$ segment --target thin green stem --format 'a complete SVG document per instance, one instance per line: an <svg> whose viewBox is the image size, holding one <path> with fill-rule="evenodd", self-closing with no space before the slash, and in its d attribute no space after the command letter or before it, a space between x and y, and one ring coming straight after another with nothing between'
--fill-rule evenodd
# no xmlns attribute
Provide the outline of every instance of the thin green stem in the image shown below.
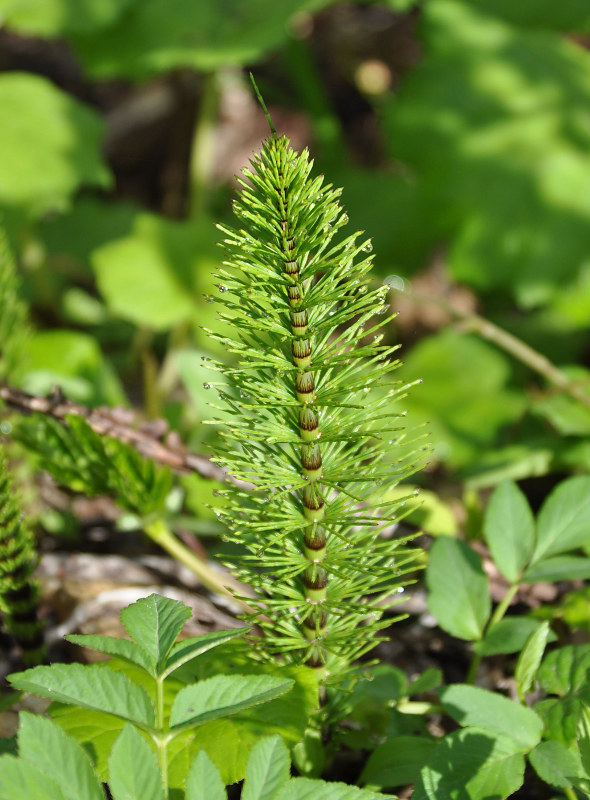
<svg viewBox="0 0 590 800"><path fill-rule="evenodd" d="M168 527L163 519L157 519L144 525L144 530L149 537L179 562L190 569L208 589L230 598L241 605L248 612L253 611L246 602L235 596L230 587L239 592L241 588L244 592L246 587L242 587L230 577L222 578L205 562L182 543Z"/></svg>
<svg viewBox="0 0 590 800"><path fill-rule="evenodd" d="M157 753L164 791L164 797L168 800L168 778L167 745L168 739L164 734L164 679L161 675L156 678L156 725L158 730L157 747Z"/></svg>
<svg viewBox="0 0 590 800"><path fill-rule="evenodd" d="M215 125L218 101L217 76L215 72L203 74L201 100L198 113L198 117L193 136L190 161L191 189L191 219L199 219L207 209L208 191L210 181L211 165L213 161L215 134Z"/></svg>
<svg viewBox="0 0 590 800"><path fill-rule="evenodd" d="M568 799L569 800L578 800L578 798L574 790L570 787L563 787L563 790L565 795Z"/></svg>
<svg viewBox="0 0 590 800"><path fill-rule="evenodd" d="M590 408L590 395L588 391L588 384L573 381L561 370L543 355L518 338L488 320L474 313L462 311L444 300L424 296L410 291L405 293L419 302L426 302L438 306L459 319L465 322L467 328L500 347L543 377L551 384L584 405Z"/></svg>
<svg viewBox="0 0 590 800"><path fill-rule="evenodd" d="M497 606L484 631L484 636L488 634L500 621L504 616L519 588L521 584L517 583L510 586L501 602ZM473 684L480 664L482 659L482 655L475 654L471 663L466 679L467 684Z"/></svg>

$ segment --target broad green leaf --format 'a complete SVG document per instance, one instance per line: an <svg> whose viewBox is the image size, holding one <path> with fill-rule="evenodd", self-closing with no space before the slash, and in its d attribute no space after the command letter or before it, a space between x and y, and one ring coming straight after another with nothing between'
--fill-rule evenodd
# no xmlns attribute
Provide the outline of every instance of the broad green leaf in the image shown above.
<svg viewBox="0 0 590 800"><path fill-rule="evenodd" d="M507 386L510 377L511 367L508 357L477 338L448 330L424 338L411 350L404 362L404 380L424 379L424 388L404 398L403 408L408 410L408 424L428 420L434 458L457 468L471 463L476 457L479 463L482 452L494 444L502 428L519 418L524 409L523 398Z"/></svg>
<svg viewBox="0 0 590 800"><path fill-rule="evenodd" d="M590 579L590 558L573 555L562 555L545 558L527 568L522 578L524 582L532 583L539 582L555 582L564 580L583 579Z"/></svg>
<svg viewBox="0 0 590 800"><path fill-rule="evenodd" d="M590 698L590 645L568 645L552 651L546 655L538 672L538 679L542 688L550 694L556 694L563 697L569 694L579 694L584 697Z"/></svg>
<svg viewBox="0 0 590 800"><path fill-rule="evenodd" d="M2 755L0 759L0 800L50 800L69 800L56 783L35 766L22 759L9 755Z"/></svg>
<svg viewBox="0 0 590 800"><path fill-rule="evenodd" d="M575 31L588 31L590 24L590 9L584 0L566 0L558 4L551 2L539 2L539 0L522 0L516 4L508 0L469 0L473 6L478 7L515 25L521 25L528 29L537 27L558 30L568 33Z"/></svg>
<svg viewBox="0 0 590 800"><path fill-rule="evenodd" d="M204 311L199 301L201 293L209 288L209 279L203 278L216 267L218 258L215 249L215 228L209 220L197 225L169 220L142 212L134 219L132 231L125 236L105 243L93 251L91 261L100 291L110 312L137 325L157 330L166 330L184 321L197 320L202 324Z"/></svg>
<svg viewBox="0 0 590 800"><path fill-rule="evenodd" d="M293 687L294 681L265 675L255 676L235 675L231 677L220 675L184 688L175 696L170 715L170 725L172 729L187 725L198 725L208 721L233 714L250 707L282 695Z"/></svg>
<svg viewBox="0 0 590 800"><path fill-rule="evenodd" d="M124 719L100 712L94 711L76 706L63 705L59 703L52 703L49 708L49 712L53 720L68 734L76 739L91 754L95 764L95 771L100 781L108 782L108 758L114 744L126 723Z"/></svg>
<svg viewBox="0 0 590 800"><path fill-rule="evenodd" d="M408 697L410 697L417 694L435 689L442 685L443 681L443 673L439 668L429 667L408 685L407 692Z"/></svg>
<svg viewBox="0 0 590 800"><path fill-rule="evenodd" d="M191 765L186 783L186 800L226 800L227 797L224 785L218 770L212 762L205 751L201 750Z"/></svg>
<svg viewBox="0 0 590 800"><path fill-rule="evenodd" d="M0 11L7 27L31 35L53 37L71 33L93 33L114 23L135 0L77 0L74 8L68 0L0 0Z"/></svg>
<svg viewBox="0 0 590 800"><path fill-rule="evenodd" d="M530 762L540 778L550 785L562 788L571 788L581 779L586 778L578 751L568 749L561 741L545 741L537 745L529 754Z"/></svg>
<svg viewBox="0 0 590 800"><path fill-rule="evenodd" d="M579 749L582 765L588 775L590 775L590 707L583 702L579 709L579 713L577 723L577 742Z"/></svg>
<svg viewBox="0 0 590 800"><path fill-rule="evenodd" d="M20 757L40 770L60 787L67 800L104 800L104 794L101 786L94 773L92 765L87 754L79 743L73 738L66 735L59 725L37 714L29 713L22 711L19 720L18 744Z"/></svg>
<svg viewBox="0 0 590 800"><path fill-rule="evenodd" d="M299 0L284 0L279 4L264 0L252 4L231 0L220 6L215 0L201 0L198 4L185 0L169 0L164 7L158 0L143 0L106 30L99 30L95 35L75 36L74 46L86 69L93 77L104 78L124 77L138 79L180 68L190 68L202 72L214 71L224 67L255 63L267 52L277 47L287 36L289 20L296 11L317 10L327 4L326 0L316 0L313 4Z"/></svg>
<svg viewBox="0 0 590 800"><path fill-rule="evenodd" d="M522 785L525 766L524 756L518 749L513 740L486 730L468 728L446 735L436 748L422 771L421 776L412 796L412 800L484 800L503 800L511 795Z"/></svg>
<svg viewBox="0 0 590 800"><path fill-rule="evenodd" d="M247 627L230 630L218 631L183 640L174 645L168 657L165 665L164 676L168 676L171 672L205 652L247 632L251 628Z"/></svg>
<svg viewBox="0 0 590 800"><path fill-rule="evenodd" d="M275 800L387 800L385 795L368 790L359 788L338 782L327 782L303 778L296 778L289 781L277 795Z"/></svg>
<svg viewBox="0 0 590 800"><path fill-rule="evenodd" d="M35 394L47 394L55 384L59 384L70 399L93 406L103 403L114 405L121 404L125 405L127 401L116 374L103 356L96 340L90 335L77 331L54 329L35 332L25 343L23 356L26 361L27 369L21 381L21 388Z"/></svg>
<svg viewBox="0 0 590 800"><path fill-rule="evenodd" d="M568 748L576 741L577 721L582 702L576 695L568 695L563 698L550 697L535 703L533 709L543 721L545 738L563 742Z"/></svg>
<svg viewBox="0 0 590 800"><path fill-rule="evenodd" d="M529 617L518 616L504 617L490 629L482 640L474 644L474 651L482 656L520 652L531 635L541 627L542 623ZM549 629L547 641L555 641L557 636Z"/></svg>
<svg viewBox="0 0 590 800"><path fill-rule="evenodd" d="M152 593L149 597L142 598L121 611L121 620L129 634L134 640L145 652L150 662L153 675L159 675L163 670L166 659L175 642L178 635L186 621L191 617L192 613L191 609L183 603Z"/></svg>
<svg viewBox="0 0 590 800"><path fill-rule="evenodd" d="M19 209L30 215L41 216L47 212L67 208L73 195L81 185L108 186L111 181L110 174L101 157L100 145L103 129L101 121L95 112L59 89L47 79L30 73L4 72L0 77L0 101L4 122L0 131L0 205Z"/></svg>
<svg viewBox="0 0 590 800"><path fill-rule="evenodd" d="M494 490L488 505L484 521L484 534L494 561L502 574L512 583L516 583L530 559L535 545L535 524L533 515L527 499L515 483L505 480Z"/></svg>
<svg viewBox="0 0 590 800"><path fill-rule="evenodd" d="M530 690L540 665L547 642L548 636L550 629L548 621L543 621L537 630L532 633L528 639L518 659L515 671L515 677L518 693L521 700L523 700L526 693Z"/></svg>
<svg viewBox="0 0 590 800"><path fill-rule="evenodd" d="M164 793L161 775L155 755L142 735L131 725L126 725L113 747L109 760L109 784L114 800L164 800Z"/></svg>
<svg viewBox="0 0 590 800"><path fill-rule="evenodd" d="M441 701L448 714L463 726L470 726L485 729L497 735L512 739L515 744L515 749L527 750L533 747L540 741L543 728L542 721L535 712L505 697L485 689L465 684L455 684L439 690Z"/></svg>
<svg viewBox="0 0 590 800"><path fill-rule="evenodd" d="M241 800L273 800L279 791L290 778L290 760L289 753L280 736L265 737L255 745L250 754L246 768L245 782L242 793Z"/></svg>
<svg viewBox="0 0 590 800"><path fill-rule="evenodd" d="M436 541L429 552L429 561L426 576L426 582L429 590L428 607L442 629L459 638L469 640L476 640L481 638L491 610L491 603L488 586L488 580L483 570L479 556L464 542L444 537Z"/></svg>
<svg viewBox="0 0 590 800"><path fill-rule="evenodd" d="M11 675L9 680L16 688L51 699L114 715L143 726L152 727L155 721L154 708L146 692L140 687L132 683L128 677L103 666L95 665L84 666L77 664L54 664L50 666L41 666Z"/></svg>
<svg viewBox="0 0 590 800"><path fill-rule="evenodd" d="M421 770L437 745L436 740L418 736L400 736L390 738L376 748L371 754L359 779L359 783L389 788L415 783L419 778Z"/></svg>
<svg viewBox="0 0 590 800"><path fill-rule="evenodd" d="M533 558L534 563L544 557L576 548L590 541L590 476L576 476L560 483L549 496L543 505L538 516L537 542Z"/></svg>
<svg viewBox="0 0 590 800"><path fill-rule="evenodd" d="M83 635L71 634L64 637L69 641L82 647L87 647L110 656L118 657L124 660L137 665L151 673L151 664L144 650L134 642L126 639L96 635Z"/></svg>

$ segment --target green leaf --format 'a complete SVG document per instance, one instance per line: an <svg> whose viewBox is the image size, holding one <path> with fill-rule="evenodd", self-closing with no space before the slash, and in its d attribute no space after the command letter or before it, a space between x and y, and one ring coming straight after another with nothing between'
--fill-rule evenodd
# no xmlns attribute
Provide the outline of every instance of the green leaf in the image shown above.
<svg viewBox="0 0 590 800"><path fill-rule="evenodd" d="M424 388L404 399L403 408L408 410L408 423L429 421L434 458L458 468L481 458L481 453L495 444L500 430L519 418L524 409L523 398L507 386L511 370L509 359L503 354L478 338L448 330L425 338L412 348L404 362L404 375L407 380L424 379Z"/></svg>
<svg viewBox="0 0 590 800"><path fill-rule="evenodd" d="M250 754L246 768L245 782L241 798L245 800L273 800L281 788L290 779L290 760L289 753L280 736L265 737L255 745Z"/></svg>
<svg viewBox="0 0 590 800"><path fill-rule="evenodd" d="M77 664L54 664L50 666L41 666L8 676L9 680L16 688L54 700L108 713L147 727L152 727L155 722L154 708L146 692L140 687L132 683L129 678L106 667L95 665L84 666Z"/></svg>
<svg viewBox="0 0 590 800"><path fill-rule="evenodd" d="M568 748L576 741L576 726L581 704L580 699L574 695L569 695L563 698L547 698L534 704L533 709L544 722L544 736L549 739L563 742Z"/></svg>
<svg viewBox="0 0 590 800"><path fill-rule="evenodd" d="M436 748L422 772L421 777L413 793L412 800L497 800L503 800L513 794L523 783L525 760L512 739L475 728L467 728L445 736Z"/></svg>
<svg viewBox="0 0 590 800"><path fill-rule="evenodd" d="M436 540L430 551L426 579L429 591L428 606L441 628L460 639L476 640L481 638L491 610L491 603L488 586L488 580L483 570L479 556L464 542L446 537Z"/></svg>
<svg viewBox="0 0 590 800"><path fill-rule="evenodd" d="M189 662L203 653L209 650L227 642L234 638L241 636L249 630L249 626L231 630L218 631L183 640L175 644L170 652L165 665L164 676L166 676L184 664Z"/></svg>
<svg viewBox="0 0 590 800"><path fill-rule="evenodd" d="M303 778L296 778L289 781L277 795L275 800L387 800L385 795L338 782L327 782Z"/></svg>
<svg viewBox="0 0 590 800"><path fill-rule="evenodd" d="M54 385L58 384L70 399L93 406L103 404L118 405L127 403L126 398L116 375L109 363L105 360L95 339L87 334L77 331L55 329L35 332L25 343L23 356L26 360L27 369L21 380L21 388L33 393L48 394Z"/></svg>
<svg viewBox="0 0 590 800"><path fill-rule="evenodd" d="M74 10L67 0L28 0L24 3L19 0L0 0L0 8L4 21L8 28L38 36L51 37L62 36L69 33L93 33L114 23L135 0L77 0Z"/></svg>
<svg viewBox="0 0 590 800"><path fill-rule="evenodd" d="M76 706L69 706L58 703L52 703L49 712L53 720L68 734L76 739L91 754L95 764L95 771L100 781L108 782L108 758L114 744L126 723L123 719L101 712L94 711Z"/></svg>
<svg viewBox="0 0 590 800"><path fill-rule="evenodd" d="M529 583L542 582L555 582L564 580L585 579L590 579L590 559L582 556L568 555L562 555L545 558L528 568L523 575L522 580Z"/></svg>
<svg viewBox="0 0 590 800"><path fill-rule="evenodd" d="M67 800L104 800L103 790L95 775L87 754L78 742L68 735L55 723L37 714L29 713L22 711L19 718L18 744L20 757L40 770L60 787Z"/></svg>
<svg viewBox="0 0 590 800"><path fill-rule="evenodd" d="M164 800L164 793L161 774L157 762L156 756L140 733L132 725L126 725L116 742L109 758L109 784L114 800Z"/></svg>
<svg viewBox="0 0 590 800"><path fill-rule="evenodd" d="M529 754L529 761L541 779L550 785L562 788L572 788L579 780L586 777L578 752L567 748L564 744L558 741L548 741L538 744Z"/></svg>
<svg viewBox="0 0 590 800"><path fill-rule="evenodd" d="M587 542L590 537L590 476L577 476L561 482L549 496L543 505L538 517L537 542L533 558L534 563L544 557L576 548Z"/></svg>
<svg viewBox="0 0 590 800"><path fill-rule="evenodd" d="M543 728L542 721L535 712L503 696L481 688L464 684L455 684L439 690L441 701L448 714L463 726L471 726L485 729L498 735L512 739L516 748L527 750L533 747L540 741Z"/></svg>
<svg viewBox="0 0 590 800"><path fill-rule="evenodd" d="M526 643L518 659L515 671L515 678L519 697L522 701L526 693L530 690L540 665L547 642L548 636L550 630L549 621L541 622L541 624L538 629L531 634Z"/></svg>
<svg viewBox="0 0 590 800"><path fill-rule="evenodd" d="M0 759L0 800L50 800L69 800L56 783L43 772L33 765L24 760L8 755L2 755Z"/></svg>
<svg viewBox="0 0 590 800"><path fill-rule="evenodd" d="M154 593L149 596L138 600L121 611L121 620L127 631L139 647L143 649L147 656L151 665L152 675L157 676L162 672L168 655L185 623L192 615L191 609L182 603Z"/></svg>
<svg viewBox="0 0 590 800"><path fill-rule="evenodd" d="M526 497L512 481L504 481L494 490L488 505L484 521L484 534L494 561L502 574L512 583L516 583L530 559L535 545L535 525L534 518Z"/></svg>
<svg viewBox="0 0 590 800"><path fill-rule="evenodd" d="M81 185L109 186L111 179L110 174L101 157L100 148L103 126L95 112L59 89L51 82L37 75L6 71L0 77L0 101L4 122L0 131L0 205L20 209L31 215L40 216L49 211L66 209L73 195Z"/></svg>
<svg viewBox="0 0 590 800"><path fill-rule="evenodd" d="M397 736L387 740L372 752L359 779L359 783L389 788L415 783L419 778L421 770L437 745L436 740L423 737L411 736Z"/></svg>
<svg viewBox="0 0 590 800"><path fill-rule="evenodd" d="M544 659L538 672L538 679L542 688L550 694L556 694L563 697L569 694L579 694L590 699L590 645L568 645L548 653Z"/></svg>
<svg viewBox="0 0 590 800"><path fill-rule="evenodd" d="M186 800L219 800L226 800L227 797L224 785L218 770L210 759L205 751L201 750L191 765L186 783Z"/></svg>
<svg viewBox="0 0 590 800"><path fill-rule="evenodd" d="M439 668L429 667L409 684L407 691L407 696L410 697L417 694L435 689L442 685L443 681L443 673Z"/></svg>
<svg viewBox="0 0 590 800"><path fill-rule="evenodd" d="M237 0L229 0L222 7L214 0L201 0L197 6L188 0L171 0L164 8L158 0L145 0L137 4L116 23L105 30L99 30L95 35L77 36L74 40L75 49L90 75L99 78L129 77L133 79L144 79L152 75L180 68L187 68L207 72L230 66L256 63L266 52L277 47L287 36L289 19L296 11L317 10L327 3L317 0L312 4L298 0L286 0L279 4L266 0L252 4L244 4Z"/></svg>
<svg viewBox="0 0 590 800"><path fill-rule="evenodd" d="M71 634L64 636L68 641L79 646L91 648L107 655L118 657L128 662L139 666L151 673L151 664L143 649L133 642L126 639L96 635L81 635Z"/></svg>
<svg viewBox="0 0 590 800"><path fill-rule="evenodd" d="M579 749L582 765L585 770L587 775L590 775L590 708L584 703L580 704L577 725L577 742Z"/></svg>
<svg viewBox="0 0 590 800"><path fill-rule="evenodd" d="M202 278L218 266L215 250L214 227L208 220L198 225L163 219L152 214L142 213L135 218L132 231L128 235L105 243L93 251L91 261L99 289L111 312L137 325L157 330L166 330L186 320L198 320L202 325L203 311L196 298L210 285Z"/></svg>
<svg viewBox="0 0 590 800"><path fill-rule="evenodd" d="M221 675L184 688L178 693L173 702L170 717L170 725L172 729L187 725L198 725L208 721L233 714L250 707L282 695L293 687L294 681L264 675L258 676L249 676L235 675L230 677Z"/></svg>
<svg viewBox="0 0 590 800"><path fill-rule="evenodd" d="M529 617L518 616L504 617L490 629L482 640L474 644L474 650L478 655L485 656L520 652L531 635L541 627L542 623ZM557 637L550 629L548 635L548 641L555 641Z"/></svg>

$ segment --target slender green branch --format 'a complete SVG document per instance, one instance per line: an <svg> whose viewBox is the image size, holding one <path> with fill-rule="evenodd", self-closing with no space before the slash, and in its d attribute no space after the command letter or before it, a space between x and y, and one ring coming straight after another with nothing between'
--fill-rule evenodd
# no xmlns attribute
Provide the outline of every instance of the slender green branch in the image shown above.
<svg viewBox="0 0 590 800"><path fill-rule="evenodd" d="M587 407L590 407L590 395L586 390L590 384L572 380L561 370L542 354L535 350L520 339L486 319L474 313L462 311L444 300L428 297L408 290L404 292L420 303L429 303L440 307L465 323L465 327L498 346L542 376L551 384Z"/></svg>
<svg viewBox="0 0 590 800"><path fill-rule="evenodd" d="M191 217L196 220L204 213L207 207L207 193L210 180L211 165L213 161L215 120L218 101L217 76L215 72L203 74L202 81L202 89L198 117L193 136L190 161L191 187Z"/></svg>
<svg viewBox="0 0 590 800"><path fill-rule="evenodd" d="M563 787L564 794L565 794L568 799L569 800L578 800L578 798L574 790L570 787Z"/></svg>
<svg viewBox="0 0 590 800"><path fill-rule="evenodd" d="M517 583L510 586L501 602L497 606L484 631L484 636L488 634L503 618L511 603L521 585ZM466 679L466 683L473 684L480 664L482 659L482 655L475 654L470 666Z"/></svg>
<svg viewBox="0 0 590 800"><path fill-rule="evenodd" d="M248 612L252 610L245 601L236 596L235 592L246 592L246 587L233 580L230 576L222 577L210 567L181 542L160 518L145 525L144 529L147 535L180 563L189 568L207 588L214 592L221 594L231 599L240 605Z"/></svg>

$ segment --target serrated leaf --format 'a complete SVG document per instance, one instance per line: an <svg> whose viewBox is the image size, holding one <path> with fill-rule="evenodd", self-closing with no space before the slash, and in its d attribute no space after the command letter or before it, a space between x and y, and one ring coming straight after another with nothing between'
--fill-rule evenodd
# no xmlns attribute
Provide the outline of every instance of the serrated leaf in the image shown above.
<svg viewBox="0 0 590 800"><path fill-rule="evenodd" d="M550 694L556 694L563 697L569 694L580 694L585 698L590 698L590 645L568 645L552 651L546 655L538 672L538 679L542 688Z"/></svg>
<svg viewBox="0 0 590 800"><path fill-rule="evenodd" d="M445 736L436 748L421 773L420 779L414 790L412 800L488 800L503 800L513 794L523 783L525 764L524 755L517 750L513 739L475 728L467 728Z"/></svg>
<svg viewBox="0 0 590 800"><path fill-rule="evenodd" d="M60 800L69 800L56 783L43 772L33 765L22 759L9 755L2 755L0 759L0 800Z"/></svg>
<svg viewBox="0 0 590 800"><path fill-rule="evenodd" d="M293 687L295 681L267 676L217 676L186 687L178 693L173 703L170 715L170 725L172 729L189 724L198 725L208 721L231 715L250 707L282 695Z"/></svg>
<svg viewBox="0 0 590 800"><path fill-rule="evenodd" d="M158 675L162 672L167 657L175 642L178 635L186 621L191 617L192 613L191 609L183 603L153 593L150 597L142 598L121 611L121 621L134 641L145 651L151 665L153 676Z"/></svg>
<svg viewBox="0 0 590 800"><path fill-rule="evenodd" d="M327 782L304 778L296 778L289 781L277 795L275 800L386 800L387 796L366 789L362 789L339 782Z"/></svg>
<svg viewBox="0 0 590 800"><path fill-rule="evenodd" d="M484 520L484 534L494 561L502 574L512 583L516 582L531 558L535 543L535 521L527 499L515 483L511 481L504 481L496 487L489 501Z"/></svg>
<svg viewBox="0 0 590 800"><path fill-rule="evenodd" d="M586 778L578 752L567 748L561 741L545 741L537 745L529 754L529 761L541 779L550 785L562 788L572 788L581 779Z"/></svg>
<svg viewBox="0 0 590 800"><path fill-rule="evenodd" d="M273 800L281 788L290 779L290 760L289 753L280 736L265 737L255 745L250 754L246 768L245 781L242 793L241 800Z"/></svg>
<svg viewBox="0 0 590 800"><path fill-rule="evenodd" d="M590 559L582 556L570 555L562 555L560 556L544 557L538 562L527 568L522 578L523 582L533 583L542 581L547 582L553 582L565 580L582 579L590 579Z"/></svg>
<svg viewBox="0 0 590 800"><path fill-rule="evenodd" d="M465 684L454 684L438 691L442 704L449 715L463 726L472 726L484 729L499 735L512 739L516 748L527 750L535 746L540 740L543 728L542 721L534 711L496 693L477 687Z"/></svg>
<svg viewBox="0 0 590 800"><path fill-rule="evenodd" d="M488 580L483 570L479 556L464 542L446 537L437 540L430 550L426 579L429 591L428 606L441 628L459 638L469 640L476 640L481 638L491 610L491 603L488 586Z"/></svg>
<svg viewBox="0 0 590 800"><path fill-rule="evenodd" d="M165 677L184 664L190 661L203 653L245 633L250 630L249 626L231 630L218 631L186 639L179 642L174 645L166 661L164 672Z"/></svg>
<svg viewBox="0 0 590 800"><path fill-rule="evenodd" d="M520 652L526 643L527 639L538 629L542 623L529 617L516 616L505 617L487 631L485 637L480 641L475 643L473 648L476 653L482 656ZM553 641L558 637L549 629L547 641Z"/></svg>
<svg viewBox="0 0 590 800"><path fill-rule="evenodd" d="M104 794L87 754L75 739L66 735L59 725L37 714L33 714L22 711L19 720L18 743L20 757L40 770L49 778L59 785L67 800L104 800Z"/></svg>
<svg viewBox="0 0 590 800"><path fill-rule="evenodd" d="M528 639L518 659L515 671L515 678L520 699L523 700L526 693L530 690L540 665L547 642L550 629L549 622L544 620L537 630L532 633Z"/></svg>
<svg viewBox="0 0 590 800"><path fill-rule="evenodd" d="M108 655L120 658L128 662L141 667L151 673L151 663L143 649L134 642L121 638L96 635L84 635L70 634L65 636L67 640L82 647L87 647Z"/></svg>
<svg viewBox="0 0 590 800"><path fill-rule="evenodd" d="M416 782L419 778L420 772L438 743L436 740L418 736L396 736L387 740L376 748L371 754L359 779L359 783L388 788L392 788Z"/></svg>
<svg viewBox="0 0 590 800"><path fill-rule="evenodd" d="M156 756L140 733L131 725L126 725L113 747L109 760L109 784L114 800L164 800L164 793L161 774L157 762Z"/></svg>
<svg viewBox="0 0 590 800"><path fill-rule="evenodd" d="M194 760L190 768L186 784L186 800L219 800L226 800L227 795L219 771L203 749Z"/></svg>
<svg viewBox="0 0 590 800"><path fill-rule="evenodd" d="M84 666L77 664L55 664L50 666L40 666L9 676L9 680L16 688L51 699L114 715L142 726L153 727L155 720L154 708L146 692L124 675L102 666L96 665Z"/></svg>
<svg viewBox="0 0 590 800"><path fill-rule="evenodd" d="M590 540L590 476L576 476L562 482L552 491L539 512L537 527L537 541L533 557L535 563L544 557L576 548Z"/></svg>

